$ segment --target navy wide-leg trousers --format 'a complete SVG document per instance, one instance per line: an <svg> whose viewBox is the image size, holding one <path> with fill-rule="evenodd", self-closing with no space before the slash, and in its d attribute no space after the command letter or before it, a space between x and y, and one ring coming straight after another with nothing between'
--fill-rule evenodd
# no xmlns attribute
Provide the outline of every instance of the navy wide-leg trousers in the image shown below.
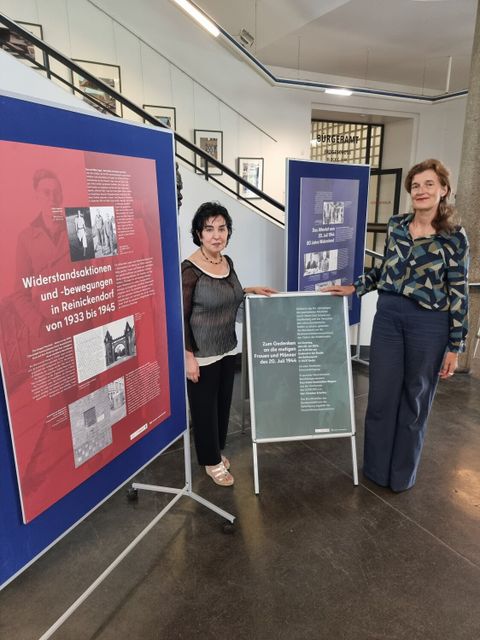
<svg viewBox="0 0 480 640"><path fill-rule="evenodd" d="M373 325L370 356L369 393L365 425L364 462L363 471L365 476L382 486L388 486L395 491L402 491L414 486L424 440L428 417L438 381L438 376L448 341L449 331L449 316L447 312L424 309L413 300L401 295L380 293Z"/></svg>

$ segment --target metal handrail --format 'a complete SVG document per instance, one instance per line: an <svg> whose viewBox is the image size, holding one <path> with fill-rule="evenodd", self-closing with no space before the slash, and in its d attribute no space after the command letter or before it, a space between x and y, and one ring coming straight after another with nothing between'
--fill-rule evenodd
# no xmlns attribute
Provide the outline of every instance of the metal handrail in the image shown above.
<svg viewBox="0 0 480 640"><path fill-rule="evenodd" d="M365 250L365 254L375 259L382 260L383 260L383 255L367 248Z"/></svg>
<svg viewBox="0 0 480 640"><path fill-rule="evenodd" d="M48 56L53 58L75 73L86 79L111 97L118 101L125 107L152 125L168 129L169 128L147 112L141 107L130 100L72 60L45 42L22 27L5 15L0 12L0 22L29 42L42 50ZM203 158L205 165L203 169L176 151L176 157L191 166L195 167L196 171L204 175L206 180L212 180L223 188L232 193L239 199L245 201L251 207L275 222L282 224L277 218L242 196L216 178L216 174L209 173L210 166L231 178L238 184L252 192L265 202L284 214L285 209L284 205L244 179L226 165L211 156L179 133L173 131L175 140L197 156ZM118 117L116 113L100 102L51 70L50 65L43 65L28 56L21 55L40 70L45 71L49 77L53 76L74 91L74 93L79 93L107 112ZM12 45L6 47L13 53L21 54L21 52Z"/></svg>

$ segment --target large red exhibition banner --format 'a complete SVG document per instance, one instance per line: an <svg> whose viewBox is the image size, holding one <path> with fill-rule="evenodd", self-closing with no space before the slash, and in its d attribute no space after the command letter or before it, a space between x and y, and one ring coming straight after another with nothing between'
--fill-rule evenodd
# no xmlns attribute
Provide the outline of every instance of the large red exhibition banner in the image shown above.
<svg viewBox="0 0 480 640"><path fill-rule="evenodd" d="M0 142L0 211L3 229L0 238L0 351L24 521L33 519L165 420L170 415L167 340L156 170L154 160L11 142Z"/></svg>

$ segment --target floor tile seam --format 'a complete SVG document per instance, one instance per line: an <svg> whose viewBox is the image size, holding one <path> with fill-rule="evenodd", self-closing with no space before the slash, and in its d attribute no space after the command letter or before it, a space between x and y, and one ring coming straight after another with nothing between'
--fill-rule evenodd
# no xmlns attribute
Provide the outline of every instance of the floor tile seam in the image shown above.
<svg viewBox="0 0 480 640"><path fill-rule="evenodd" d="M431 537L442 546L477 570L480 570L480 565L470 559L447 543L421 524L380 496L367 486L359 481L359 486L366 490L377 498L388 507L399 514L402 517ZM352 479L352 476L330 460L324 455L310 446L308 441L301 441L304 446L318 455L328 464L347 477Z"/></svg>
<svg viewBox="0 0 480 640"><path fill-rule="evenodd" d="M479 571L480 571L480 565L477 563L471 560L466 556L450 545L427 528L399 509L377 494L368 487L361 483L362 488L363 487L378 498L394 511L435 540L439 544L447 549L459 558L463 560L472 567Z"/></svg>

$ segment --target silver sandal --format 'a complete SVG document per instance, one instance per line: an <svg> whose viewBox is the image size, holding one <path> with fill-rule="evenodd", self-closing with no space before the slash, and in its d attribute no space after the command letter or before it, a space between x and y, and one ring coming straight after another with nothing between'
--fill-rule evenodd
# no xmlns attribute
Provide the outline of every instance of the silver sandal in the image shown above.
<svg viewBox="0 0 480 640"><path fill-rule="evenodd" d="M230 486L234 484L234 478L225 467L225 466L222 460L220 463L214 466L205 466L205 470L207 475L211 477L215 484L222 486Z"/></svg>

